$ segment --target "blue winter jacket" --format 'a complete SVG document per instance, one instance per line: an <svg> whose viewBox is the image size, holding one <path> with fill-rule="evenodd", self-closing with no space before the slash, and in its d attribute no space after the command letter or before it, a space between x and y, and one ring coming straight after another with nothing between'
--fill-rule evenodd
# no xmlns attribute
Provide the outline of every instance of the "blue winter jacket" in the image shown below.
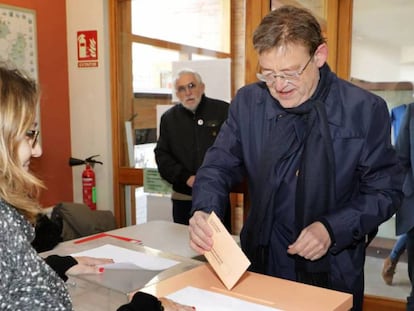
<svg viewBox="0 0 414 311"><path fill-rule="evenodd" d="M330 72L333 77L333 82L325 103L330 133L332 138L336 167L336 191L337 205L331 206L327 215L322 215L323 223L327 225L333 242L328 252L330 267L330 279L333 289L354 293L354 302L358 310L362 301L364 285L363 275L365 256L366 240L369 234L376 231L379 225L391 217L401 203L403 172L391 143L389 112L383 99L346 81L340 79ZM262 158L269 136L278 134L269 132L270 124L276 122L285 112L271 95L264 83L260 82L242 87L237 93L230 106L228 119L223 125L214 145L208 150L203 164L197 173L193 193L193 210L214 211L220 216L224 214L223 209L228 193L233 186L247 177L250 199L250 213L255 213L255 205L258 201L263 190L256 187L254 181L258 179ZM287 253L287 246L295 241L293 233L295 202L295 175L300 157L299 151L283 163L283 170L287 171L283 195L278 196L271 219L272 227L267 274L295 280L294 261ZM242 230L241 237L242 248L245 237ZM263 224L251 224L259 229Z"/></svg>

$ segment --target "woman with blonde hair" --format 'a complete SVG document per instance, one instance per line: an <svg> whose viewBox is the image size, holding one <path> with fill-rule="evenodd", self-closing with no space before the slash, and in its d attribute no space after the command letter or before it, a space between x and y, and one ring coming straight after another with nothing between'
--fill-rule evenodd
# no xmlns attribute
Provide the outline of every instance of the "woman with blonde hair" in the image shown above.
<svg viewBox="0 0 414 311"><path fill-rule="evenodd" d="M103 273L102 265L113 260L99 258L62 256L52 255L43 260L31 245L35 234L34 226L41 209L38 199L40 191L44 188L43 183L29 171L31 157L41 157L42 149L39 143L39 131L37 127L36 114L39 95L37 84L18 70L9 68L4 65L0 65L0 258L0 310L73 310L72 302L64 282L70 274ZM164 298L158 299L150 295L138 292L130 303L123 306L118 310L194 310L194 308L180 305Z"/></svg>

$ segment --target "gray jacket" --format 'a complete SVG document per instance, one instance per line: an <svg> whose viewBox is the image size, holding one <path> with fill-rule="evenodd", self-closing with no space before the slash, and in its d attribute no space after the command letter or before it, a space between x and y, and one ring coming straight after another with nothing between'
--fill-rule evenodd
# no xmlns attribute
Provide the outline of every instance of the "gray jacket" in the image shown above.
<svg viewBox="0 0 414 311"><path fill-rule="evenodd" d="M1 258L0 263L0 310L28 310L32 311L41 310L72 310L72 303L65 284L55 272L46 263L37 253L35 249L31 246L31 242L34 238L34 228L17 210L3 201L0 201L0 254Z"/></svg>

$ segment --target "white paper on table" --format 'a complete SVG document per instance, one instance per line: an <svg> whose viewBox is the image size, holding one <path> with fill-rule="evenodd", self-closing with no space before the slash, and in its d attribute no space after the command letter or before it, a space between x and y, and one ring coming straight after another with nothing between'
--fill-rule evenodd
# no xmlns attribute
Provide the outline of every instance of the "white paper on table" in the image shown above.
<svg viewBox="0 0 414 311"><path fill-rule="evenodd" d="M165 270L179 263L178 261L155 256L108 244L102 246L76 253L70 255L74 257L81 256L86 256L98 258L109 258L114 260L114 264L102 265L106 268L111 269L133 269L135 266L135 269L158 270Z"/></svg>
<svg viewBox="0 0 414 311"><path fill-rule="evenodd" d="M179 303L195 307L197 311L226 311L230 310L245 311L273 311L277 310L281 311L282 310L263 305L254 303L222 294L189 286L168 295L167 297Z"/></svg>

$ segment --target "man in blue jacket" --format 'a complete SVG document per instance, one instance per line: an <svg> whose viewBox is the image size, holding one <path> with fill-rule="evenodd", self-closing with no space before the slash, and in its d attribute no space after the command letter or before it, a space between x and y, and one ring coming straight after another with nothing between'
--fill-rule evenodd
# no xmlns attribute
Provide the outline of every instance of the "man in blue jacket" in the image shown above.
<svg viewBox="0 0 414 311"><path fill-rule="evenodd" d="M337 77L327 65L328 48L316 18L305 10L291 6L284 6L268 14L254 32L253 43L259 57L260 70L257 76L260 82L245 86L238 91L230 106L229 115L211 149L207 152L204 163L197 173L193 191L193 215L190 221L190 246L201 254L212 248L212 231L205 220L212 210L222 218L224 202L231 187L247 176L251 206L241 233L241 247L252 263L250 270L282 278L351 293L354 297L353 310L362 310L365 254L367 243L377 231L378 226L392 216L401 202L403 172L391 143L389 114L384 100Z"/></svg>

